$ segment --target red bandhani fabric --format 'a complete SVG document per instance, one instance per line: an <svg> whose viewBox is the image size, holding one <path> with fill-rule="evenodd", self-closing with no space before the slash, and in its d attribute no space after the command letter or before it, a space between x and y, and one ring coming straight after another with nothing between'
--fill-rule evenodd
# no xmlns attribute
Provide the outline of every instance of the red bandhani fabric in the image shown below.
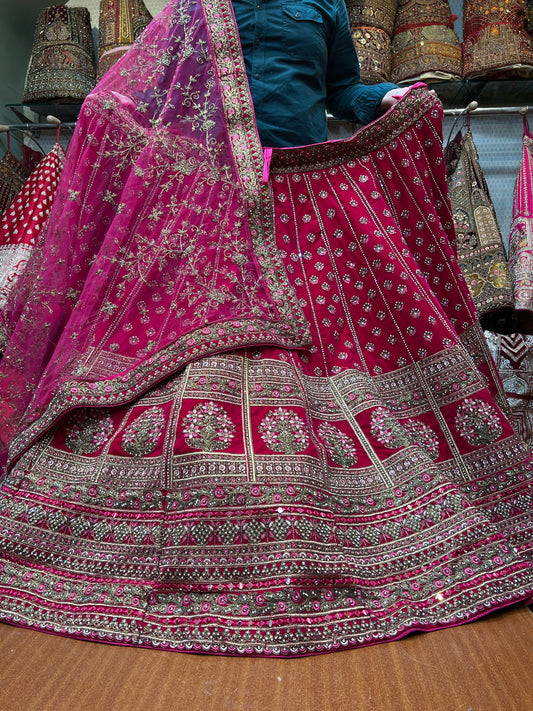
<svg viewBox="0 0 533 711"><path fill-rule="evenodd" d="M85 102L48 223L7 311L8 344L0 366L4 433L9 449L0 495L0 617L5 621L78 638L190 652L289 657L351 648L464 622L533 595L531 453L507 420L508 405L457 261L442 149L442 106L427 90L411 89L390 111L349 139L300 148L266 150L263 160L230 2L173 1Z"/></svg>
<svg viewBox="0 0 533 711"><path fill-rule="evenodd" d="M51 209L54 196L58 183L65 155L64 150L58 142L46 157L38 164L15 199L6 210L0 220L0 309L5 305L9 292L24 269L41 229L44 225Z"/></svg>

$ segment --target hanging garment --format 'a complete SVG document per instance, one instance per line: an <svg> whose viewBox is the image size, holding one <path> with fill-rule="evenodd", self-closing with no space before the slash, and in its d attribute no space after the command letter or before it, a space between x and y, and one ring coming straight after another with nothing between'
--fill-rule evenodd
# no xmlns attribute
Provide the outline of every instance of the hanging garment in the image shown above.
<svg viewBox="0 0 533 711"><path fill-rule="evenodd" d="M32 51L24 87L23 102L81 102L94 87L96 80L95 53L89 10L84 7L69 8L64 5L56 5L42 9L37 23Z"/></svg>
<svg viewBox="0 0 533 711"><path fill-rule="evenodd" d="M44 157L44 152L40 150L36 150L30 146L24 143L20 146L21 154L21 162L30 173L34 170Z"/></svg>
<svg viewBox="0 0 533 711"><path fill-rule="evenodd" d="M491 332L485 332L490 350L498 369L511 410L513 423L520 436L531 446L533 442L533 336L519 333L501 335Z"/></svg>
<svg viewBox="0 0 533 711"><path fill-rule="evenodd" d="M487 0L465 0L463 7L463 43L464 77L468 79L483 77L512 76L530 76L533 72L533 50L530 37L525 28L527 13L527 0L508 0L504 3L497 3Z"/></svg>
<svg viewBox="0 0 533 711"><path fill-rule="evenodd" d="M509 240L509 269L513 290L518 331L528 333L533 333L533 138L524 119L523 151L522 158L514 189L513 212Z"/></svg>
<svg viewBox="0 0 533 711"><path fill-rule="evenodd" d="M99 12L99 27L98 58L97 75L99 80L111 66L128 50L130 45L137 39L152 19L152 15L148 11L143 0L101 0Z"/></svg>
<svg viewBox="0 0 533 711"><path fill-rule="evenodd" d="M0 215L2 215L6 209L15 198L29 176L31 172L12 154L9 148L0 160Z"/></svg>
<svg viewBox="0 0 533 711"><path fill-rule="evenodd" d="M508 331L513 317L514 303L505 250L487 184L480 165L477 151L470 128L463 134L460 130L446 148L445 156L456 237L459 264L468 285L483 327L489 330Z"/></svg>
<svg viewBox="0 0 533 711"><path fill-rule="evenodd" d="M462 78L462 60L461 47L457 34L453 28L456 17L451 15L448 0L399 0L392 39L391 80L398 83L417 79L438 81Z"/></svg>
<svg viewBox="0 0 533 711"><path fill-rule="evenodd" d="M467 621L533 595L531 454L505 418L506 400L456 260L442 149L442 106L426 90L412 89L387 113L346 140L287 149L261 150L231 3L184 4L172 1L86 100L67 157L38 260L32 255L5 317L9 340L0 367L3 436L9 449L0 496L0 618L11 623L85 639L174 650L246 655L295 656L360 646Z"/></svg>
<svg viewBox="0 0 533 711"><path fill-rule="evenodd" d="M13 202L6 210L0 220L0 311L5 305L10 291L15 285L18 278L24 269L39 234L47 218L51 208L65 156L64 148L57 142L50 152L36 167Z"/></svg>

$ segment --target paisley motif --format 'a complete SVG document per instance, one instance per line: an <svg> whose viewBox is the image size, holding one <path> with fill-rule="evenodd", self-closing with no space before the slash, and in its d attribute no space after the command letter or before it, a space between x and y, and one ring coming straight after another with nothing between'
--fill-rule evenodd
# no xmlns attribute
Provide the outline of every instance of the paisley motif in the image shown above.
<svg viewBox="0 0 533 711"><path fill-rule="evenodd" d="M338 428L329 423L321 422L318 428L318 433L320 437L324 442L330 459L336 464L343 467L352 467L356 465L358 460L357 451L352 440Z"/></svg>
<svg viewBox="0 0 533 711"><path fill-rule="evenodd" d="M149 454L153 452L159 443L165 422L164 414L161 408L157 407L152 407L141 414L128 426L124 432L121 440L122 448L129 454L133 456L141 456Z"/></svg>
<svg viewBox="0 0 533 711"><path fill-rule="evenodd" d="M113 423L108 410L85 409L81 409L73 412L66 425L65 444L71 451L77 454L93 454L99 451L109 439L113 432Z"/></svg>

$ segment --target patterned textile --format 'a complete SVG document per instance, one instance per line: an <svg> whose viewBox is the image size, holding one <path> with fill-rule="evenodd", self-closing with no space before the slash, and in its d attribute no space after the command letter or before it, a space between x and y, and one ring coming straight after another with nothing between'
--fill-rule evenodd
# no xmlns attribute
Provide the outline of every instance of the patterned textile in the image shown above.
<svg viewBox="0 0 533 711"><path fill-rule="evenodd" d="M360 27L351 27L351 34L358 56L362 81L368 84L376 84L382 82L390 81L391 71L391 41L389 35L382 30L374 27L358 26Z"/></svg>
<svg viewBox="0 0 533 711"><path fill-rule="evenodd" d="M511 410L513 423L518 433L529 445L533 445L533 336L519 333L503 335L490 332L485 332L491 353L496 363Z"/></svg>
<svg viewBox="0 0 533 711"><path fill-rule="evenodd" d="M392 35L396 13L396 0L345 0L349 21L351 27L371 27L379 29L386 33L390 37Z"/></svg>
<svg viewBox="0 0 533 711"><path fill-rule="evenodd" d="M523 151L522 158L514 189L513 212L509 241L509 268L512 285L517 316L520 320L520 332L533 333L533 138L524 120Z"/></svg>
<svg viewBox="0 0 533 711"><path fill-rule="evenodd" d="M64 148L57 142L50 152L36 167L15 199L0 219L0 310L5 305L9 292L22 272L50 211L65 155Z"/></svg>
<svg viewBox="0 0 533 711"><path fill-rule="evenodd" d="M453 26L455 16L451 15L448 0L399 0L392 42L392 59L391 80L397 83L419 79L447 80L462 78L462 56L460 43Z"/></svg>
<svg viewBox="0 0 533 711"><path fill-rule="evenodd" d="M21 153L21 162L30 173L34 170L44 157L43 151L39 150L35 150L31 147L26 144L22 144L20 147Z"/></svg>
<svg viewBox="0 0 533 711"><path fill-rule="evenodd" d="M63 5L57 5L42 9L36 28L32 54L28 68L22 102L73 101L81 101L94 87L96 81L95 52L89 13L87 9L82 7L70 8Z"/></svg>
<svg viewBox="0 0 533 711"><path fill-rule="evenodd" d="M469 78L512 75L529 76L533 73L533 50L530 37L525 29L526 11L527 7L526 0L507 0L497 5L487 0L465 0L463 16L463 43L464 77Z"/></svg>
<svg viewBox="0 0 533 711"><path fill-rule="evenodd" d="M374 0L346 0L347 9L351 34L358 56L362 81L367 84L374 84L390 81L391 71L391 38L396 10L396 1L378 2Z"/></svg>
<svg viewBox="0 0 533 711"><path fill-rule="evenodd" d="M471 131L467 129L463 137L460 130L448 145L445 154L451 202L455 227L459 265L464 275L475 303L478 314L484 327L491 330L509 329L509 319L513 317L514 302L507 264L505 249L486 181L479 163L479 159Z"/></svg>
<svg viewBox="0 0 533 711"><path fill-rule="evenodd" d="M152 19L152 15L148 11L143 0L101 0L99 18L99 54L97 70L97 75L100 79L110 67L126 52L135 39L137 39Z"/></svg>
<svg viewBox="0 0 533 711"><path fill-rule="evenodd" d="M463 27L465 36L471 34L490 25L509 24L518 27L523 27L525 18L527 15L527 0L503 0L497 4L491 0L464 0L463 7Z"/></svg>
<svg viewBox="0 0 533 711"><path fill-rule="evenodd" d="M417 27L401 32L395 33L392 39L392 58L391 81L398 83L416 79L425 80L444 81L462 78L462 59L461 48L457 35L454 30L445 25L434 25Z"/></svg>
<svg viewBox="0 0 533 711"><path fill-rule="evenodd" d="M467 621L533 594L531 455L505 418L506 400L455 256L441 142L442 106L428 91L412 89L385 115L347 140L261 153L231 3L173 1L85 102L37 260L32 256L10 314L11 339L1 364L4 432L22 419L12 439L0 496L0 616L6 621L85 639L195 652L295 656L359 646ZM17 408L34 393L26 413Z"/></svg>
<svg viewBox="0 0 533 711"><path fill-rule="evenodd" d="M0 160L0 214L1 216L15 198L29 176L31 172L8 150Z"/></svg>
<svg viewBox="0 0 533 711"><path fill-rule="evenodd" d="M448 0L399 0L396 12L394 31L401 32L407 29L419 26L430 25L445 25L453 28L453 23L456 17L451 15L450 8Z"/></svg>

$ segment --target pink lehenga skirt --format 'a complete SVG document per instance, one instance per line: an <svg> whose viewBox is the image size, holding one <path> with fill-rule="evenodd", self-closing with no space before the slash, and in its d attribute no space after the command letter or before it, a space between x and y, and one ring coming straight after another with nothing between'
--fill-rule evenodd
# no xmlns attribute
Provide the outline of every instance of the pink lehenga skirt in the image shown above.
<svg viewBox="0 0 533 711"><path fill-rule="evenodd" d="M217 353L195 360L130 403L120 406L76 409L63 417L14 462L3 483L0 504L1 548L0 607L3 620L80 638L193 652L291 656L329 651L393 639L413 630L429 630L466 621L529 596L533 583L531 556L531 469L526 448L503 416L504 400L450 242L451 226L438 131L439 108L413 98L348 141L274 152L270 170L277 246L312 333L311 346L300 349L260 346Z"/></svg>
<svg viewBox="0 0 533 711"><path fill-rule="evenodd" d="M262 165L230 3L203 6L176 0L151 24L143 39L107 73L100 88L88 99L66 163L48 229L25 272L19 302L5 317L7 345L0 367L2 433L11 446L0 493L0 620L82 639L193 652L289 657L356 647L464 622L533 595L531 453L507 420L506 401L457 261L442 150L441 105L424 90L409 91L389 113L346 140L268 153ZM206 76L195 85L208 99L191 102L188 83L175 80L173 57ZM214 64L208 63L202 13L209 14ZM229 127L194 107L211 112L219 86L218 105ZM195 113L175 132L169 121L188 110Z"/></svg>

